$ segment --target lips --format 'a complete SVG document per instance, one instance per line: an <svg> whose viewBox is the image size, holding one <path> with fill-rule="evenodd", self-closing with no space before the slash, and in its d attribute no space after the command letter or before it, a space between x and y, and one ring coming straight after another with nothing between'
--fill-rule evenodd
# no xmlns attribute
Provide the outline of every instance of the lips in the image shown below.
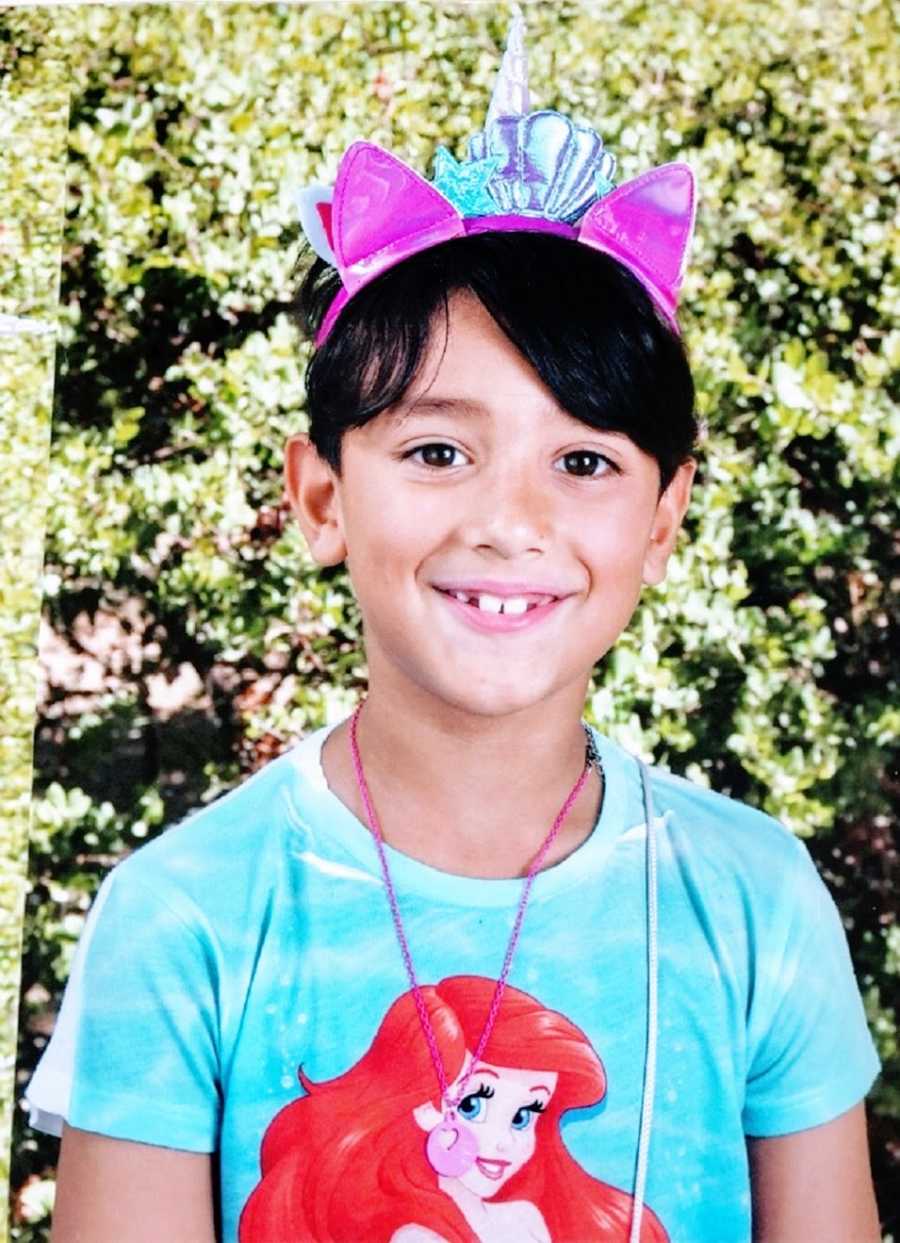
<svg viewBox="0 0 900 1243"><path fill-rule="evenodd" d="M493 1181L497 1181L502 1178L506 1170L510 1166L510 1161L498 1160L492 1160L479 1157L475 1163L482 1174L487 1178Z"/></svg>
<svg viewBox="0 0 900 1243"><path fill-rule="evenodd" d="M529 601L539 601L566 596L572 593L572 588L559 581L485 579L453 576L436 580L430 584L438 590L451 594L461 594L470 599L476 599L482 595L487 595L505 602L511 599L523 597Z"/></svg>
<svg viewBox="0 0 900 1243"><path fill-rule="evenodd" d="M502 603L507 604L511 600L526 599L526 607L508 612L502 608L498 611L491 608L479 607L486 593L480 593L481 600L473 603L459 597L468 593L447 591L437 588L436 594L456 617L472 629L485 634L510 634L539 625L565 603L561 597L544 594L530 602L527 597L505 597Z"/></svg>
<svg viewBox="0 0 900 1243"><path fill-rule="evenodd" d="M550 603L558 597L552 593L524 592L508 595L501 595L494 592L456 589L448 590L437 588L460 602L493 615L519 616L533 609Z"/></svg>
<svg viewBox="0 0 900 1243"><path fill-rule="evenodd" d="M550 615L565 599L574 593L569 588L558 583L492 580L446 579L430 584L459 618L479 632L493 634L513 633L534 626Z"/></svg>

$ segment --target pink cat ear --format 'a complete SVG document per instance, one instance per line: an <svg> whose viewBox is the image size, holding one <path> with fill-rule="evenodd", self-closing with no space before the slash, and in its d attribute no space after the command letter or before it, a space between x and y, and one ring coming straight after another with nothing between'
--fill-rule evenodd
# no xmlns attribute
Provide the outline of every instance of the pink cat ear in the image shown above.
<svg viewBox="0 0 900 1243"><path fill-rule="evenodd" d="M638 277L670 320L674 322L686 256L693 230L696 206L695 181L691 168L683 163L672 163L655 168L622 185L598 201L588 210L580 225L578 240L619 260Z"/></svg>
<svg viewBox="0 0 900 1243"><path fill-rule="evenodd" d="M341 162L334 190L332 218L332 242L342 280L348 294L352 294L376 276L411 255L464 233L463 219L454 206L417 173L388 152L369 142L357 141L349 147Z"/></svg>

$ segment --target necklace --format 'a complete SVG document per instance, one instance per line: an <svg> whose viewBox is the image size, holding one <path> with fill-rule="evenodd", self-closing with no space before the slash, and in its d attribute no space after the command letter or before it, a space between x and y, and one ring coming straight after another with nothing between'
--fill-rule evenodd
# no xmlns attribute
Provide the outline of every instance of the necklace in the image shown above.
<svg viewBox="0 0 900 1243"><path fill-rule="evenodd" d="M358 746L357 727L362 707L361 703L352 715L350 726L351 755L360 795L377 850L385 889L399 946L412 991L420 1023L433 1063L441 1091L442 1119L427 1135L426 1154L430 1165L440 1176L459 1177L474 1165L478 1150L476 1136L458 1123L457 1110L465 1095L465 1090L486 1046L497 1017L515 951L519 940L526 908L535 879L564 822L581 791L593 765L602 774L602 768L590 733L585 726L586 754L584 766L532 862L526 875L513 927L484 1027L470 1063L454 1096L450 1091L438 1045L415 972L388 864L383 833L371 801Z"/></svg>

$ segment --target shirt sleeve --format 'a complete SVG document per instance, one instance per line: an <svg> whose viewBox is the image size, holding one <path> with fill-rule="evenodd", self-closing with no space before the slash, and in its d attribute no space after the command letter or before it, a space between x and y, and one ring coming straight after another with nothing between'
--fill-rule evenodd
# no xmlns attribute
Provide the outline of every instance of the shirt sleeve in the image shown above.
<svg viewBox="0 0 900 1243"><path fill-rule="evenodd" d="M748 1024L749 1059L743 1119L746 1135L764 1137L791 1133L828 1122L858 1103L869 1090L881 1067L868 1028L840 916L803 843L795 839L794 866L785 868L781 906L787 917L777 922L785 932L775 940L769 927L758 945Z"/></svg>
<svg viewBox="0 0 900 1243"><path fill-rule="evenodd" d="M62 1123L104 1135L197 1152L216 1150L220 1112L215 955L199 923L179 912L141 876L137 859L120 864L103 882L84 929L53 1036L26 1091L32 1125L59 1135Z"/></svg>

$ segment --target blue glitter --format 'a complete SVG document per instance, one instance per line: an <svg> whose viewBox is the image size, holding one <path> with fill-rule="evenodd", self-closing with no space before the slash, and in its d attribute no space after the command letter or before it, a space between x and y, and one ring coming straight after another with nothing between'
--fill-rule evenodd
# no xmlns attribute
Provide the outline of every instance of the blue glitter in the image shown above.
<svg viewBox="0 0 900 1243"><path fill-rule="evenodd" d="M499 156L492 156L478 160L458 163L451 152L442 146L435 151L434 164L435 172L433 186L452 203L465 218L495 214L498 210L498 205L487 190L487 184L501 162Z"/></svg>

